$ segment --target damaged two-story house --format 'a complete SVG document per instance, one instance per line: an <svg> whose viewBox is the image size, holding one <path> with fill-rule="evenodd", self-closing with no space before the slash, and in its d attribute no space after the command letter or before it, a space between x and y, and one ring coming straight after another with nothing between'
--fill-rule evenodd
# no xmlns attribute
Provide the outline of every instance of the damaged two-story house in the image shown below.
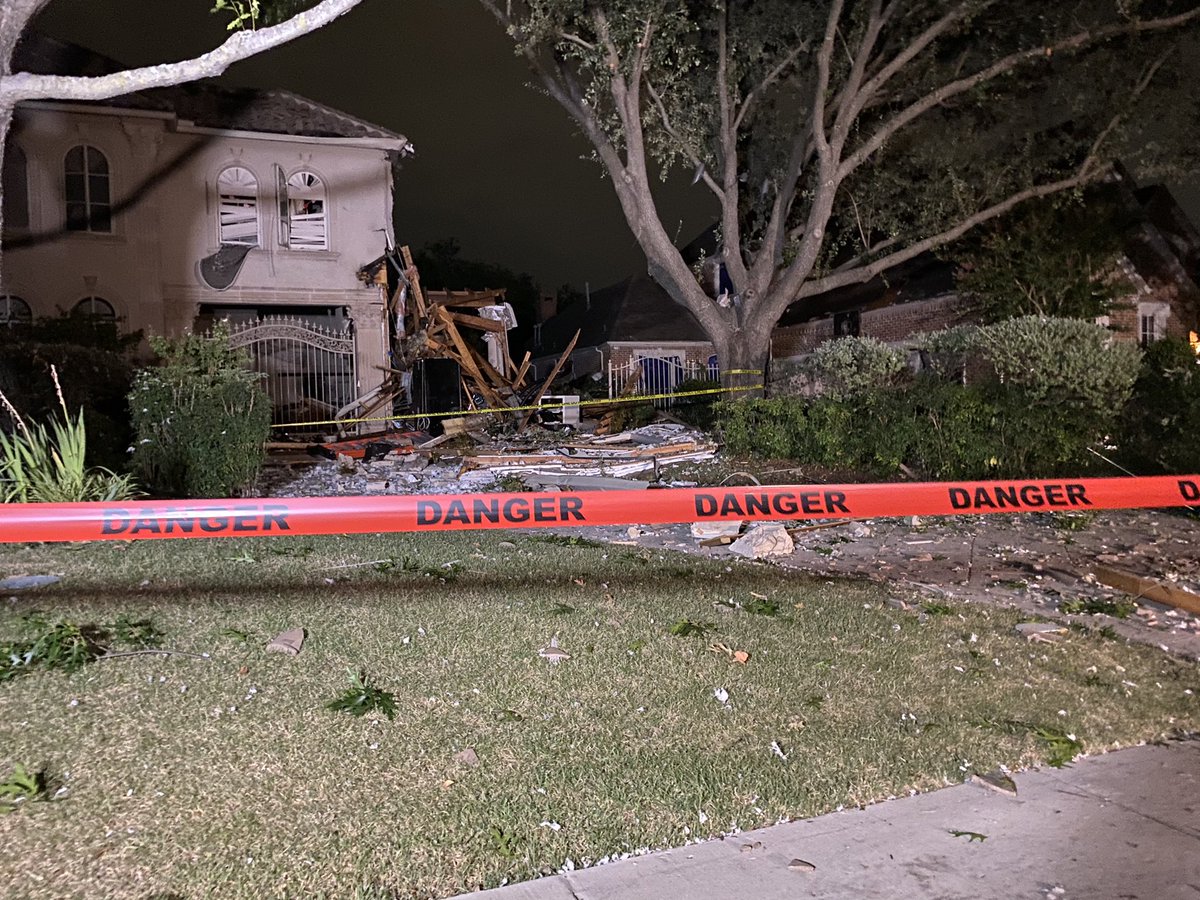
<svg viewBox="0 0 1200 900"><path fill-rule="evenodd" d="M393 245L394 172L412 147L405 137L286 91L233 90L205 83L132 94L100 103L29 102L18 106L4 160L4 262L0 287L0 322L69 314L116 318L122 330L174 336L227 319L266 377L278 421L294 421L296 416L327 416L379 384L389 357L384 287L359 280L359 267ZM97 75L116 69L113 63L77 48L35 36L19 46L16 64L26 71Z"/></svg>

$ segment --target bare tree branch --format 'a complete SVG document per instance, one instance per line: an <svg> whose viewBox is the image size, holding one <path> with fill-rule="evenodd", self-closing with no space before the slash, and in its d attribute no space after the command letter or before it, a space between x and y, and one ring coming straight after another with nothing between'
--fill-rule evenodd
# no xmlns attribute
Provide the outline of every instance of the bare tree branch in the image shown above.
<svg viewBox="0 0 1200 900"><path fill-rule="evenodd" d="M833 52L838 25L845 0L832 0L823 42L817 57L817 69L818 73L812 109L812 119L813 135L818 155L824 163L830 156L830 148L826 133L825 113L826 101L830 80L831 59Z"/></svg>
<svg viewBox="0 0 1200 900"><path fill-rule="evenodd" d="M863 109L895 75L922 53L937 39L972 11L985 8L996 1L988 0L978 7L968 2L962 2L907 44L903 51L881 69L864 84L858 94L849 105L846 113L849 121L857 117Z"/></svg>
<svg viewBox="0 0 1200 900"><path fill-rule="evenodd" d="M1094 169L1086 162L1075 174L1057 181L1030 187L970 216L947 229L861 267L838 272L806 282L796 295L796 299L812 296L847 285L865 282L886 270L916 257L925 252L952 242L973 229L1006 213L1025 201L1047 196L1082 186L1094 178Z"/></svg>
<svg viewBox="0 0 1200 900"><path fill-rule="evenodd" d="M594 52L597 47L575 34L566 32L560 32L558 36L563 41L574 44L590 52Z"/></svg>
<svg viewBox="0 0 1200 900"><path fill-rule="evenodd" d="M278 25L252 31L240 31L233 34L219 47L192 60L132 69L108 75L92 77L43 75L28 73L16 73L0 78L0 107L13 105L24 100L47 99L80 100L101 100L152 88L170 86L202 78L220 76L232 64L310 33L335 20L357 6L363 0L323 0L318 5Z"/></svg>
<svg viewBox="0 0 1200 900"><path fill-rule="evenodd" d="M863 38L857 51L850 59L851 67L845 83L835 120L834 133L834 145L839 154L849 133L853 118L849 113L850 108L855 100L873 50L883 26L882 0L873 0Z"/></svg>
<svg viewBox="0 0 1200 900"><path fill-rule="evenodd" d="M1100 132L1088 151L1086 159L1094 161L1099 158L1099 153L1105 141L1127 115L1132 106L1132 102L1141 96L1148 87L1159 70L1173 54L1173 48L1169 48L1148 66L1143 76L1132 90L1126 108L1116 113L1104 129Z"/></svg>
<svg viewBox="0 0 1200 900"><path fill-rule="evenodd" d="M926 112L947 100L1033 60L1050 58L1054 53L1079 49L1119 35L1167 30L1200 18L1200 6L1187 12L1174 16L1077 32L1052 44L1014 52L972 75L944 84L898 113L882 126L861 146L841 163L838 174L843 179L856 169L898 131Z"/></svg>

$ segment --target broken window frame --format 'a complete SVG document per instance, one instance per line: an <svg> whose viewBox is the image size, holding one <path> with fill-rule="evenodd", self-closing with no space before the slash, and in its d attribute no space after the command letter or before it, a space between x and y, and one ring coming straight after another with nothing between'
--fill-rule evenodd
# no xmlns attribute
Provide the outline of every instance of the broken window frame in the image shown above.
<svg viewBox="0 0 1200 900"><path fill-rule="evenodd" d="M235 164L223 168L217 177L218 210L217 215L218 243L222 246L261 246L261 226L258 205L258 178L251 170L240 164Z"/></svg>
<svg viewBox="0 0 1200 900"><path fill-rule="evenodd" d="M74 146L65 154L63 162L63 174L64 226L66 231L99 234L113 234L113 225L111 181L111 170L107 156L100 150L91 144L79 144Z"/></svg>
<svg viewBox="0 0 1200 900"><path fill-rule="evenodd" d="M283 180L282 170L276 169L279 181L280 231L281 244L291 250L306 252L321 252L330 250L329 233L328 202L325 179L309 169L298 170Z"/></svg>

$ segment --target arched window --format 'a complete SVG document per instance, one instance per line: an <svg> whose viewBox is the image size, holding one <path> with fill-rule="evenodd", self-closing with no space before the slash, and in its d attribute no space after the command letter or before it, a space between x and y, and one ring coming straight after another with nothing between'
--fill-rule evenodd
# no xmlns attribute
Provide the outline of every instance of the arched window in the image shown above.
<svg viewBox="0 0 1200 900"><path fill-rule="evenodd" d="M24 229L29 227L29 194L26 156L20 147L10 141L4 155L2 179L3 201L4 228Z"/></svg>
<svg viewBox="0 0 1200 900"><path fill-rule="evenodd" d="M0 295L0 325L24 324L32 321L32 311L28 303L16 295Z"/></svg>
<svg viewBox="0 0 1200 900"><path fill-rule="evenodd" d="M66 226L67 230L106 233L112 232L112 216L109 165L104 154L96 148L88 145L79 145L68 151L64 162L65 184Z"/></svg>
<svg viewBox="0 0 1200 900"><path fill-rule="evenodd" d="M84 298L77 303L72 310L72 314L97 319L115 320L116 316L115 308L106 299L96 296L90 296Z"/></svg>
<svg viewBox="0 0 1200 900"><path fill-rule="evenodd" d="M241 166L230 166L220 173L217 180L219 199L219 242L223 245L239 245L260 246L259 220L257 205L257 180L253 173Z"/></svg>
<svg viewBox="0 0 1200 900"><path fill-rule="evenodd" d="M280 196L281 240L290 250L328 250L325 186L320 177L309 171L299 171L289 177Z"/></svg>

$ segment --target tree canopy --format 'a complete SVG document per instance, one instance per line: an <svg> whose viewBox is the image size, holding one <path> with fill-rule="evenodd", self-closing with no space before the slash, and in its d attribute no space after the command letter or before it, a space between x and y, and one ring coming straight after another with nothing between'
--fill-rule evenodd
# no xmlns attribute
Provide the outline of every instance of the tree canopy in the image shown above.
<svg viewBox="0 0 1200 900"><path fill-rule="evenodd" d="M837 287L862 282L924 252L938 248L1034 199L1077 190L1106 176L1115 157L1144 170L1170 165L1190 168L1194 157L1178 151L1176 124L1195 121L1188 71L1198 54L1180 51L1182 41L1195 41L1200 6L1180 0L1079 0L1058 4L1015 0L481 0L512 38L550 95L573 116L607 173L652 275L699 320L728 369L763 364L772 328L789 305ZM654 163L687 167L720 204L719 241L736 302L723 306L710 300L675 246L656 209L651 182Z"/></svg>

